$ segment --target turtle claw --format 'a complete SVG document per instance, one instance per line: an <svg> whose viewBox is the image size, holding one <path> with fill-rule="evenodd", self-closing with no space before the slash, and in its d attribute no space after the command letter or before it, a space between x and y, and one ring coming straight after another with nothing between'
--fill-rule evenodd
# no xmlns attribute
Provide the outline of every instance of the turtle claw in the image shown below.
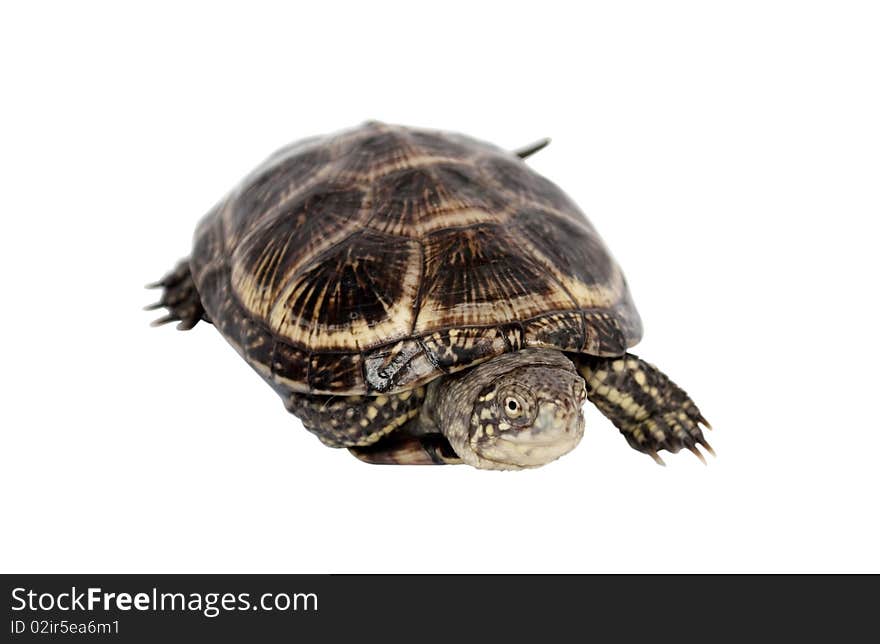
<svg viewBox="0 0 880 644"><path fill-rule="evenodd" d="M701 436L697 441L712 457L717 457L716 453L709 443Z"/></svg>
<svg viewBox="0 0 880 644"><path fill-rule="evenodd" d="M167 274L160 280L148 285L147 288L160 288L164 289L159 301L144 307L147 311L162 308L168 309L168 314L152 322L150 326L160 326L172 322L179 322L176 329L183 330L188 330L192 328L201 320L207 318L191 275L188 261L184 260L177 265L174 270Z"/></svg>
<svg viewBox="0 0 880 644"><path fill-rule="evenodd" d="M707 465L707 462L705 458L696 446L691 445L686 448L697 457L701 461L703 465Z"/></svg>
<svg viewBox="0 0 880 644"><path fill-rule="evenodd" d="M666 467L666 463L659 455L656 450L650 449L645 452L652 457L656 464L663 467Z"/></svg>
<svg viewBox="0 0 880 644"><path fill-rule="evenodd" d="M176 329L182 331L186 331L190 330L198 323L199 319L195 319L187 318L189 319L182 320L176 325Z"/></svg>
<svg viewBox="0 0 880 644"><path fill-rule="evenodd" d="M631 445L638 450L648 454L657 461L657 452L665 450L671 453L677 453L683 449L690 451L702 462L706 464L705 458L700 451L698 445L714 457L715 453L703 436L699 426L690 415L676 411L655 411L655 415L624 429L624 434L628 428L632 433L628 435Z"/></svg>
<svg viewBox="0 0 880 644"><path fill-rule="evenodd" d="M159 327L171 322L178 321L180 318L172 314L168 314L151 322L150 325L154 327Z"/></svg>

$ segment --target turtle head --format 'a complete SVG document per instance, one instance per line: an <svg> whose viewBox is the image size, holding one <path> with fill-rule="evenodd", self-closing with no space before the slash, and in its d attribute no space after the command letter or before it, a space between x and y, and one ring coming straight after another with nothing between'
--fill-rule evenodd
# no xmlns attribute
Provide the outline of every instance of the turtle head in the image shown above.
<svg viewBox="0 0 880 644"><path fill-rule="evenodd" d="M567 358L556 350L526 349L515 353L505 354L473 368L457 385L464 385L469 395L453 397L470 402L466 431L444 431L453 448L464 461L479 468L492 469L522 469L536 467L555 460L573 449L583 436L584 422L581 408L586 396L584 381Z"/></svg>

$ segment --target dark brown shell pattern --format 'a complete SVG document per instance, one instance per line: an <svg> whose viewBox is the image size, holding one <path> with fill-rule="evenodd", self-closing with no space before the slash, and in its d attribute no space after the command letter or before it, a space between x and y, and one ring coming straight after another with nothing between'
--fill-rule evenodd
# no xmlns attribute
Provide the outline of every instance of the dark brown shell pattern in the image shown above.
<svg viewBox="0 0 880 644"><path fill-rule="evenodd" d="M641 324L620 269L585 216L558 187L529 168L515 154L461 135L371 122L337 134L305 140L278 151L250 175L203 219L196 232L190 268L209 318L233 346L266 379L280 390L332 394L367 394L405 391L501 354L527 347L542 347L605 356L621 355L641 338Z"/></svg>

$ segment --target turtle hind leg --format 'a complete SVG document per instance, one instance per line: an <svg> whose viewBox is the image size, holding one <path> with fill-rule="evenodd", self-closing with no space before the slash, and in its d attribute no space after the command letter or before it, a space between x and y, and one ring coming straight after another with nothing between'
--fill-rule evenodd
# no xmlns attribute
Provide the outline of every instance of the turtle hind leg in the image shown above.
<svg viewBox="0 0 880 644"><path fill-rule="evenodd" d="M657 452L664 450L675 453L684 448L689 450L705 463L697 445L714 455L712 448L703 436L700 425L711 428L696 405L686 393L657 368L633 355L627 354L617 358L605 358L583 355L574 358L581 374L585 379L588 399L617 427L634 449L651 455L658 464L664 464Z"/></svg>
<svg viewBox="0 0 880 644"><path fill-rule="evenodd" d="M372 464L409 465L432 465L461 464L461 460L454 451L445 436L441 434L428 434L417 436L402 431L391 435L371 445L363 447L352 447L348 450L361 461Z"/></svg>
<svg viewBox="0 0 880 644"><path fill-rule="evenodd" d="M188 260L183 260L170 272L157 282L147 285L147 288L159 288L164 289L159 301L144 308L147 310L153 310L165 307L169 312L164 316L154 321L152 325L157 326L176 321L178 330L190 330L201 320L209 321L201 302L200 297L193 281Z"/></svg>

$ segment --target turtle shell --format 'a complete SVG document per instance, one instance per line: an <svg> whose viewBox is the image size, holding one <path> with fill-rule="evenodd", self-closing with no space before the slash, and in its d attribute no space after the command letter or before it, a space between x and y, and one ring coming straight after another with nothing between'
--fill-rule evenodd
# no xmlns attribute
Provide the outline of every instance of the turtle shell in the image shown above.
<svg viewBox="0 0 880 644"><path fill-rule="evenodd" d="M190 266L207 314L221 332L264 377L279 388L301 392L353 394L403 391L501 354L530 346L607 356L620 355L641 338L641 324L622 273L585 215L558 187L532 170L515 154L461 135L370 122L348 131L306 140L279 150L251 174L201 222L196 233Z"/></svg>

